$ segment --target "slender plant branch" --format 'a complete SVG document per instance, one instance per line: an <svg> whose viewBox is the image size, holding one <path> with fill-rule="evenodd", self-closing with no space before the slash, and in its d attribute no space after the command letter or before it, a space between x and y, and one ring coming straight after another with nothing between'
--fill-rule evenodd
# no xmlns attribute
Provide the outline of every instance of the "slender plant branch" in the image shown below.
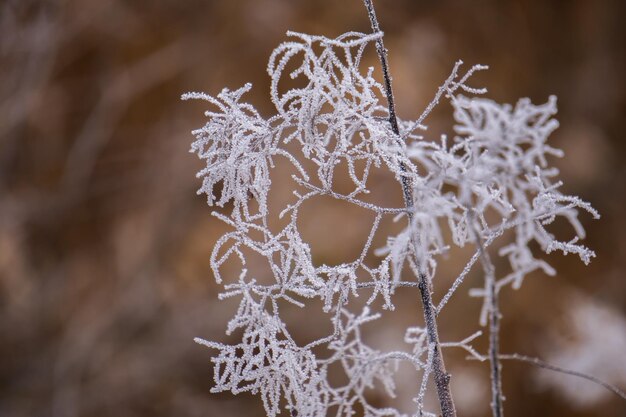
<svg viewBox="0 0 626 417"><path fill-rule="evenodd" d="M404 140L417 129L420 128L425 130L427 128L422 123L425 119L433 110L443 95L453 98L453 93L459 88L477 94L483 94L488 91L484 88L476 89L469 87L464 84L470 76L477 71L488 69L488 66L480 65L475 65L463 76L459 82L454 82L458 75L458 71L463 62L462 60L458 60L455 64L453 69L449 76L442 85L438 88L437 92L419 117L404 133L402 137Z"/></svg>
<svg viewBox="0 0 626 417"><path fill-rule="evenodd" d="M538 358L517 354L501 354L497 357L501 360L514 360L529 363L541 368L561 373L578 377L589 381L601 386L615 394L624 400L626 400L626 392L614 385L601 380L598 378L588 374L560 367L544 361Z"/></svg>
<svg viewBox="0 0 626 417"><path fill-rule="evenodd" d="M433 303L430 284L423 266L416 252L420 246L418 237L416 233L411 233L411 240L413 244L415 260L418 270L418 286L420 290L423 307L424 316L429 342L433 346L432 369L440 406L443 417L456 417L456 411L450 388L450 376L446 370L442 354L438 333L436 308ZM376 47L383 73L385 90L389 113L389 121L392 131L398 142L402 142L397 120L391 78L387 58L387 51L384 46L382 36L376 40ZM413 227L413 219L414 199L411 179L407 174L407 169L405 164L401 162L400 166L403 195L407 211L409 227ZM377 33L381 31L375 12L372 0L364 0L373 32Z"/></svg>
<svg viewBox="0 0 626 417"><path fill-rule="evenodd" d="M493 417L504 417L503 404L502 383L501 379L502 367L499 355L499 343L500 315L498 301L498 291L496 287L495 268L485 244L476 226L476 217L471 206L468 210L472 233L478 250L480 260L485 277L486 296L486 306L488 311L489 325L489 346L488 353L490 365L491 387L492 394L491 407Z"/></svg>
<svg viewBox="0 0 626 417"><path fill-rule="evenodd" d="M335 199L347 201L361 207L375 212L381 214L399 214L408 212L406 208L394 208L382 207L345 195L336 192L330 189L326 189L318 187L295 176L292 178L300 185L316 192L321 195L327 195Z"/></svg>
<svg viewBox="0 0 626 417"><path fill-rule="evenodd" d="M415 282L405 281L401 281L399 282L391 283L390 285L395 288L404 287L411 287L418 288L419 284ZM360 282L356 284L358 289L373 288L377 287L376 286L376 282Z"/></svg>

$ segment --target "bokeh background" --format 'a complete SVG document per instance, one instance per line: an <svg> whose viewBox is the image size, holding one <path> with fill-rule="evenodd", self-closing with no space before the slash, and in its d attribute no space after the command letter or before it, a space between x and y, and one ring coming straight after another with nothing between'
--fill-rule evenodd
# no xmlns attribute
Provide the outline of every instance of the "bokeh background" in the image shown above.
<svg viewBox="0 0 626 417"><path fill-rule="evenodd" d="M369 31L368 20L360 0L186 0L4 0L0 2L0 416L263 416L258 397L211 394L210 352L192 342L194 336L225 341L224 328L236 305L217 301L218 288L209 271L209 253L216 239L227 229L211 216L204 198L195 195L199 182L194 176L201 163L188 153L190 130L203 125L203 104L179 101L180 93L193 90L216 94L225 86L235 88L251 80L255 85L250 99L265 115L271 112L265 66L270 53L289 30L334 36L350 30ZM475 78L475 84L487 86L493 99L514 103L521 95L543 103L551 93L559 97L561 128L553 135L552 144L565 150L567 157L557 162L568 191L592 202L604 217L597 222L583 216L589 244L599 256L586 268L574 256L549 258L559 272L558 277L531 276L520 291L505 291L501 297L504 311L502 351L538 356L626 387L626 154L624 134L626 110L625 1L515 1L378 0L377 9L388 47L400 117L418 116L459 57L469 64L489 64L491 69ZM506 416L626 416L626 403L593 385L567 376L539 371L525 364L505 363ZM368 222L325 200L306 209L316 215L303 231L319 261L339 262L361 244ZM446 352L461 416L489 416L487 365L463 362L464 353ZM477 328L478 301L466 296L467 289L480 283L480 273L473 273L440 319L445 341L466 337ZM395 325L419 324L415 294L402 294L397 315L365 336L374 344L389 341ZM429 121L433 135L452 131L446 104ZM441 271L438 295L463 264L452 256ZM294 311L296 334L316 325L317 320ZM410 407L410 394L417 383L400 380L400 400Z"/></svg>

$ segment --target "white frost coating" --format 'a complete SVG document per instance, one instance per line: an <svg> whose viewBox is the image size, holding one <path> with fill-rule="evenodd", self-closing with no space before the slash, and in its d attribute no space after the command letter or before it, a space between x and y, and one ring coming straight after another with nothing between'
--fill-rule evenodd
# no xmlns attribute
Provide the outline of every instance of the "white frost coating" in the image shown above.
<svg viewBox="0 0 626 417"><path fill-rule="evenodd" d="M211 391L250 392L260 395L268 417L275 417L284 408L297 417L350 416L357 411L367 416L404 416L403 412L391 407L374 407L364 392L374 387L395 395L394 375L399 361L407 362L424 376L416 385L417 416L437 415L424 409L424 398L433 369L433 347L424 328L412 326L406 330L406 351L381 352L368 346L362 338L362 326L380 316L369 309L380 295L385 309L394 309L393 296L397 288L416 287L417 263L433 282L440 257L452 245L477 244L474 227L485 247L490 247L507 231L513 231L514 239L500 248L499 255L507 257L512 270L497 280L497 290L511 283L517 289L527 274L539 268L550 275L556 272L528 247L535 241L544 252L576 253L586 264L595 254L578 242L585 234L577 216L582 209L597 219L598 213L580 198L562 194L548 158L562 156L562 152L545 144L550 133L559 125L552 117L556 112L556 98L537 106L522 98L515 107L480 98L466 98L455 93L482 94L487 90L467 86L471 74L486 67L476 65L460 76L460 60L427 106L414 121L399 121L401 141L390 129L387 107L378 100L385 95L383 87L373 76L374 68L360 69L364 49L383 35L349 32L335 39L294 33L271 54L267 70L271 78L271 97L277 113L266 119L242 98L251 88L250 84L233 91L225 89L215 97L200 93L188 93L182 97L210 102L207 125L193 132L196 138L191 150L207 163L199 173L209 206L227 207L231 214L213 213L233 229L218 239L209 260L217 282L227 281L219 298L240 297L239 309L227 325L227 334L242 334L241 342L231 345L195 339L219 353L213 357L215 384ZM304 201L324 195L373 211L376 216L358 259L338 265L316 265L298 229L298 211ZM407 209L376 206L360 199L367 192L370 168L384 166L397 178L409 178L414 198L411 224L375 252L381 257L377 266L364 263L383 216L406 219ZM286 302L301 307L312 297L320 300L333 328L328 335L301 347L293 339L279 313L279 304ZM268 227L268 202L274 158L285 158L295 167L293 200L273 214L287 220L287 225L277 231ZM448 98L454 109L456 138L431 141L414 134L415 129L426 130L426 118L443 97ZM561 243L546 229L559 215L571 223L575 235ZM437 314L446 305L480 257L476 251L437 307ZM347 165L353 189L345 195L335 191L334 174L339 164ZM245 261L251 253L267 262L271 277L259 277ZM327 381L328 368L335 364L345 372L347 383L336 386ZM479 358L471 343L479 332L459 342L441 343L442 347L459 347ZM347 307L361 292L368 292L366 307L358 314ZM238 279L222 276L225 263L239 262L242 266ZM470 294L486 299L480 323L487 323L488 288L480 288ZM287 90L282 86L286 76L295 79L298 87ZM303 158L313 163L312 173L304 169ZM299 152L285 146L291 142L299 143Z"/></svg>

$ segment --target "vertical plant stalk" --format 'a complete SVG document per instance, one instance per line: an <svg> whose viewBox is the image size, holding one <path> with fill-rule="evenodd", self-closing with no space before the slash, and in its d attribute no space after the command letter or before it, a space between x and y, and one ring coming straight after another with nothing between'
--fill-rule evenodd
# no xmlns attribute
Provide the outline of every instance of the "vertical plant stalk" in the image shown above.
<svg viewBox="0 0 626 417"><path fill-rule="evenodd" d="M450 388L450 375L446 370L439 339L436 315L436 309L433 303L430 284L423 265L416 252L420 246L418 237L416 233L411 233L411 240L414 250L415 263L418 270L418 287L420 291L429 343L433 346L432 370L441 411L443 417L456 417L456 411ZM382 67L385 91L388 104L389 120L392 130L398 141L402 140L400 134L396 114L390 74L387 59L387 52L381 37L376 42L376 48ZM404 201L407 212L409 227L413 227L414 211L414 200L411 180L408 175L402 175L401 180ZM372 0L364 0L373 32L381 32L375 12ZM400 163L401 174L407 174L406 164Z"/></svg>
<svg viewBox="0 0 626 417"><path fill-rule="evenodd" d="M489 328L489 343L488 356L490 364L491 390L492 395L491 406L493 417L503 417L503 400L501 376L502 369L499 352L499 344L500 316L498 300L498 291L496 287L495 272L495 268L487 251L483 240L476 226L476 219L472 208L468 207L468 215L471 228L478 251L480 260L485 276L485 282Z"/></svg>

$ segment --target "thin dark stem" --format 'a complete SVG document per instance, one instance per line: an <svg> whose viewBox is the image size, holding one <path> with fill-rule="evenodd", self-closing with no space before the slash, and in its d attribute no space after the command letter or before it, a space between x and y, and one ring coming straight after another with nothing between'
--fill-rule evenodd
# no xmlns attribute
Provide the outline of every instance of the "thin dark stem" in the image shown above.
<svg viewBox="0 0 626 417"><path fill-rule="evenodd" d="M496 287L495 269L485 244L476 226L475 216L472 209L468 208L469 219L474 237L475 243L478 249L479 257L485 276L485 280L487 303L489 326L489 344L488 355L490 364L490 368L492 399L491 403L492 413L493 417L504 417L502 399L503 399L501 378L502 368L499 353L499 344L500 316L498 300L498 291Z"/></svg>
<svg viewBox="0 0 626 417"><path fill-rule="evenodd" d="M494 417L503 417L503 406L502 402L503 396L502 391L502 367L499 355L499 345L500 315L498 307L498 293L496 287L496 282L493 276L489 281L488 285L489 289L489 295L491 298L491 307L489 313L489 347L490 367L492 383L492 412Z"/></svg>
<svg viewBox="0 0 626 417"><path fill-rule="evenodd" d="M532 364L541 368L550 370L561 373L578 377L597 384L612 392L626 401L626 393L622 390L614 385L601 380L591 375L553 365L542 360L541 359L518 354L500 354L498 359L505 360L515 360Z"/></svg>
<svg viewBox="0 0 626 417"><path fill-rule="evenodd" d="M422 263L414 251L415 260L418 270L418 286L420 290L424 316L429 342L433 347L432 369L441 410L442 417L456 417L456 411L450 388L450 376L446 371L441 349L436 318L436 309L433 303L430 283ZM399 130L395 109L391 78L387 58L387 53L382 38L376 40L376 47L383 72L385 91L388 104L389 120L392 131L398 142L402 141ZM408 217L409 227L413 227L414 210L414 200L411 180L408 175L405 163L400 164L402 190ZM373 5L372 0L364 0L373 32L378 33L380 29ZM416 233L411 233L411 240L415 252L420 248L419 237Z"/></svg>
<svg viewBox="0 0 626 417"><path fill-rule="evenodd" d="M376 49L380 60L383 74L386 98L388 103L388 107L389 115L388 120L397 142L401 143L402 139L400 133L395 110L395 104L392 87L392 80L390 74L387 57L387 51L384 45L382 37L376 40ZM402 183L403 195L407 209L413 209L413 204L411 180L407 175L402 175L401 178ZM381 32L380 27L375 12L372 0L364 0L365 5L367 10L373 32L376 33ZM406 165L400 161L400 170L403 174L407 173ZM411 213L408 217L412 218Z"/></svg>
<svg viewBox="0 0 626 417"><path fill-rule="evenodd" d="M383 73L386 96L388 102L389 116L389 122L394 133L399 137L399 129L395 109L395 104L392 89L392 82L389 70L387 58L387 50L385 49L382 37L376 40L376 47L381 63ZM367 10L373 32L376 33L381 32L372 1L373 0L364 0Z"/></svg>

